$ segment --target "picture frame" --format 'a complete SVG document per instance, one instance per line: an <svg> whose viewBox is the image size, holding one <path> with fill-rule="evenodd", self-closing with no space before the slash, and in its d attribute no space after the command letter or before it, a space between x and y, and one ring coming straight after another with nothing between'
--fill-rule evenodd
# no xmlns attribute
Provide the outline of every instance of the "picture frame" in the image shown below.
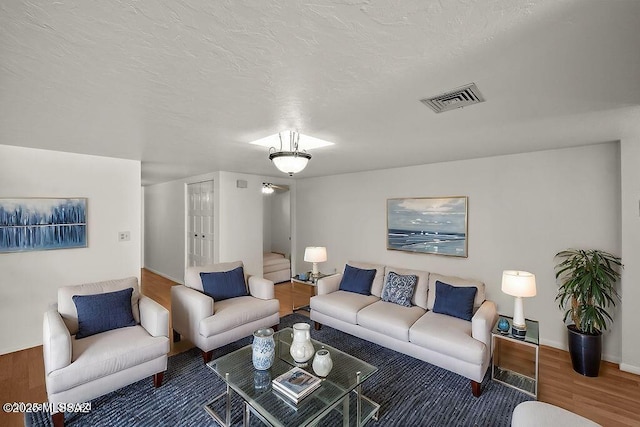
<svg viewBox="0 0 640 427"><path fill-rule="evenodd" d="M387 199L387 249L418 253L468 258L468 196L449 196L444 197L395 198Z"/></svg>
<svg viewBox="0 0 640 427"><path fill-rule="evenodd" d="M87 247L87 198L0 198L0 253L36 251Z"/></svg>

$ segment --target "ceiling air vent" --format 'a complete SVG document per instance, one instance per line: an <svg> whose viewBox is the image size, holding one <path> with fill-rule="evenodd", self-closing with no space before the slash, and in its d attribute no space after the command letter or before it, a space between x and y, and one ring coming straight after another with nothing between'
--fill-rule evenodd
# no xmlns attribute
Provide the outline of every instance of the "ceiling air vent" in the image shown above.
<svg viewBox="0 0 640 427"><path fill-rule="evenodd" d="M485 101L484 98L475 84L474 83L463 86L434 97L419 100L437 113L443 112L479 103Z"/></svg>

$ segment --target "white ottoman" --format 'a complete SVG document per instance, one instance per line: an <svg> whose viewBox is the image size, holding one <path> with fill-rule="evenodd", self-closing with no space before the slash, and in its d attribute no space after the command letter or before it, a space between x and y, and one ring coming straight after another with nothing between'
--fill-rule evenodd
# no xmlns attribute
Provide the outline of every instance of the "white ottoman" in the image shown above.
<svg viewBox="0 0 640 427"><path fill-rule="evenodd" d="M537 427L541 426L550 427L601 427L600 425L588 419L564 409L547 403L535 401L526 401L516 406L512 415L511 427Z"/></svg>

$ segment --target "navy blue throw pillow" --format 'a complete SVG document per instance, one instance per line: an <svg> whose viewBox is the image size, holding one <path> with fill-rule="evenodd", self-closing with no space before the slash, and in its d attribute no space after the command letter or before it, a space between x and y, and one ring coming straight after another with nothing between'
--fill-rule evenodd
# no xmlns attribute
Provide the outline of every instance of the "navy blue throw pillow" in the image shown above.
<svg viewBox="0 0 640 427"><path fill-rule="evenodd" d="M344 273L340 283L339 289L345 291L352 292L364 295L371 295L370 290L376 273L376 269L367 270L354 267L347 264L345 267Z"/></svg>
<svg viewBox="0 0 640 427"><path fill-rule="evenodd" d="M137 324L133 316L131 302L133 288L128 288L123 290L99 294L87 295L74 295L72 299L76 307L78 318L78 331L76 335L76 339L80 339L103 332L124 327L134 326Z"/></svg>
<svg viewBox="0 0 640 427"><path fill-rule="evenodd" d="M212 297L215 301L219 301L236 297L248 295L245 283L243 267L241 266L232 270L224 272L204 272L200 273L204 293Z"/></svg>
<svg viewBox="0 0 640 427"><path fill-rule="evenodd" d="M473 316L473 306L477 289L475 286L467 287L456 287L436 280L436 294L433 312L448 315L470 321Z"/></svg>

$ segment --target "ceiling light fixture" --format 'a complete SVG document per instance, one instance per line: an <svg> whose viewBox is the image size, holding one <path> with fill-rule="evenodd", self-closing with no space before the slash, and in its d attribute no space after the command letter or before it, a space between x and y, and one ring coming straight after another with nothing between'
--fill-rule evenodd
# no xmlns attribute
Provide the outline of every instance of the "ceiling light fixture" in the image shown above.
<svg viewBox="0 0 640 427"><path fill-rule="evenodd" d="M289 151L283 151L283 136L280 132L278 136L280 143L280 149L279 151L274 147L269 148L269 158L279 170L292 176L295 173L301 172L306 167L308 162L312 156L304 151L299 151L299 146L300 134L295 131L284 132L285 138L289 136Z"/></svg>
<svg viewBox="0 0 640 427"><path fill-rule="evenodd" d="M262 193L266 195L273 194L275 190L273 187L274 186L270 183L263 183L262 186Z"/></svg>

